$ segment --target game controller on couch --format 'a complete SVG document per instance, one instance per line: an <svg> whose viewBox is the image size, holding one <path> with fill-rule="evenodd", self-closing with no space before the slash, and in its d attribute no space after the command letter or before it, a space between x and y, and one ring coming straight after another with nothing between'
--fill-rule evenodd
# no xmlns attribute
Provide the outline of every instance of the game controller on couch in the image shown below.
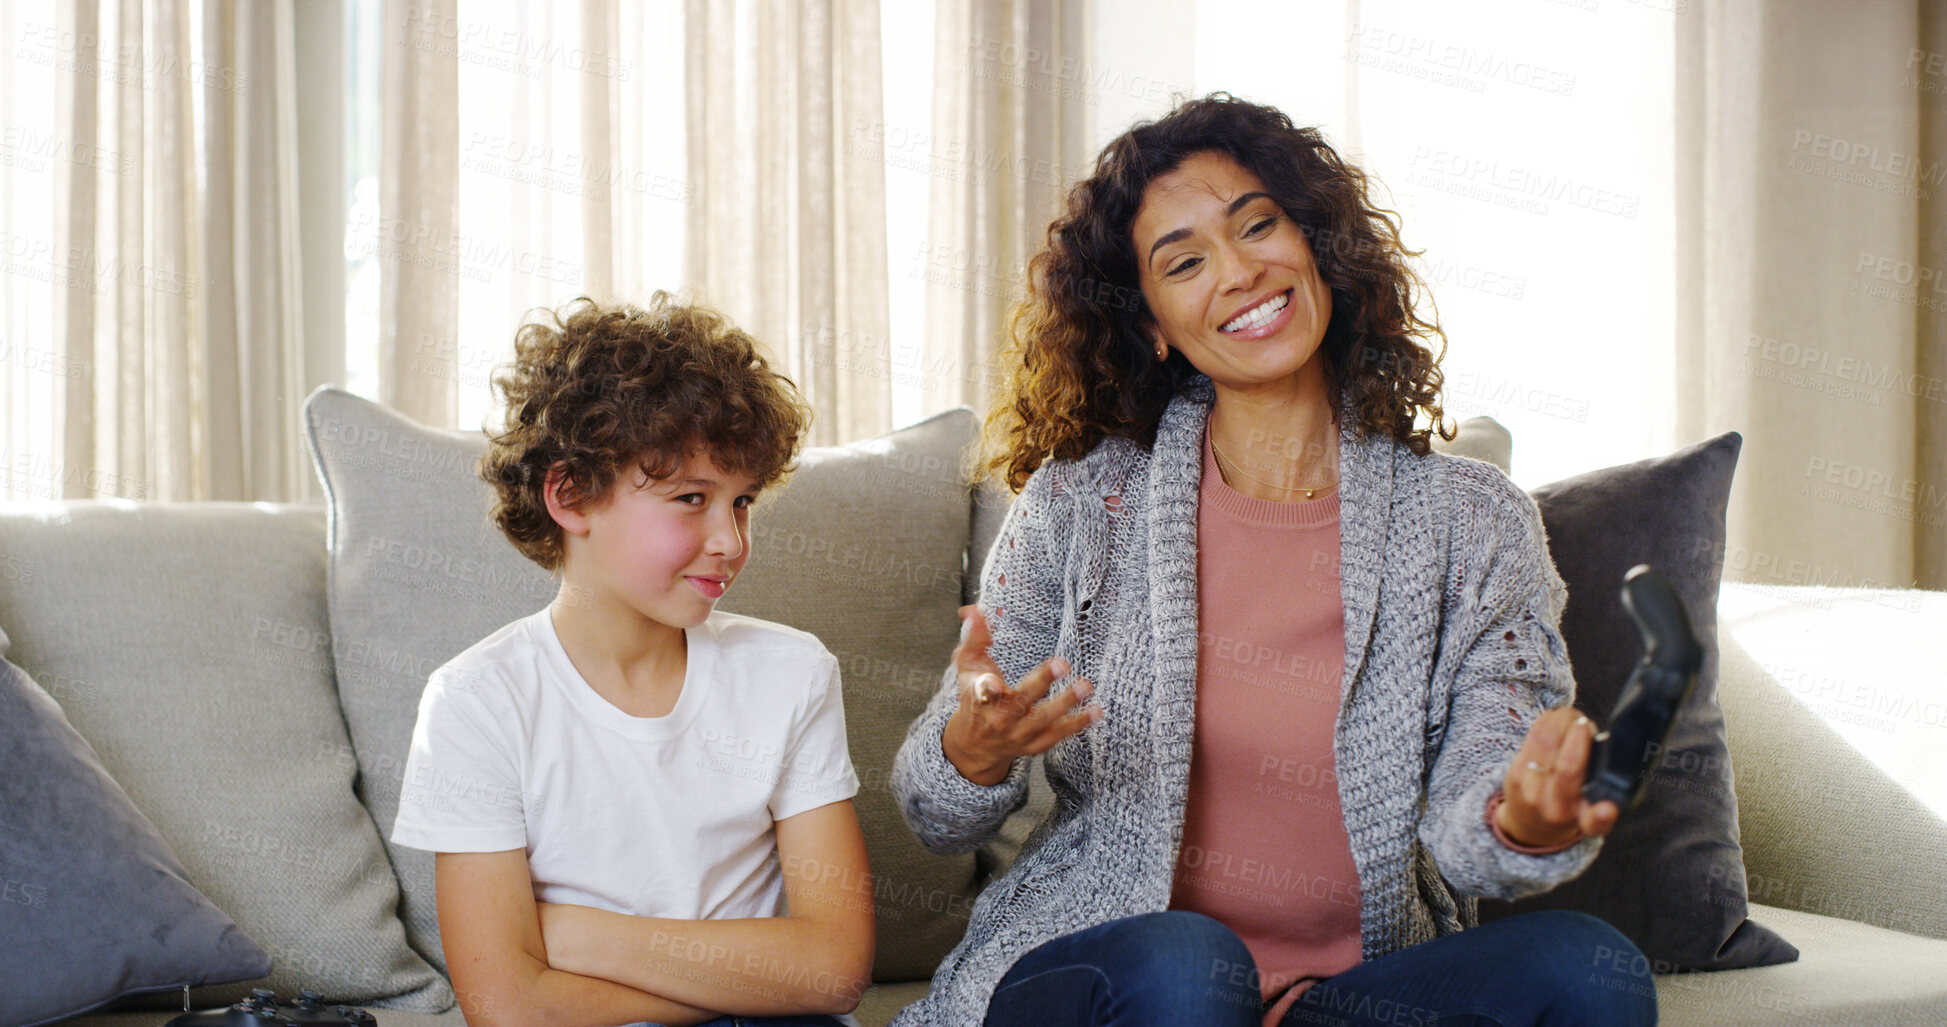
<svg viewBox="0 0 1947 1027"><path fill-rule="evenodd" d="M1669 584L1648 565L1637 565L1626 574L1620 600L1641 634L1646 652L1618 696L1606 730L1597 735L1589 760L1582 793L1590 802L1612 800L1625 812L1639 801L1674 720L1693 687L1705 656L1684 606Z"/></svg>
<svg viewBox="0 0 1947 1027"><path fill-rule="evenodd" d="M186 1013L170 1021L166 1027L278 1027L315 1024L352 1025L356 1027L375 1027L376 1019L365 1010L347 1005L325 1003L319 993L306 989L294 1001L280 1004L272 990L259 988L238 1003L226 1008Z"/></svg>

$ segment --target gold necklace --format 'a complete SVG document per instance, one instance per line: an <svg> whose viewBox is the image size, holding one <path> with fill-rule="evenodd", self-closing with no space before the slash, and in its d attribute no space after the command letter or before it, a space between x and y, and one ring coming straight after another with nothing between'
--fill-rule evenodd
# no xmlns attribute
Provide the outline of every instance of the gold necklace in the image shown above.
<svg viewBox="0 0 1947 1027"><path fill-rule="evenodd" d="M1329 491L1338 485L1337 481L1322 485L1309 487L1301 486L1288 486L1258 478L1243 470L1242 465L1223 451L1212 433L1209 437L1213 452L1220 461L1219 468L1222 472L1222 462L1228 461L1235 472L1251 481L1284 491L1303 491L1306 499L1312 499L1318 491Z"/></svg>

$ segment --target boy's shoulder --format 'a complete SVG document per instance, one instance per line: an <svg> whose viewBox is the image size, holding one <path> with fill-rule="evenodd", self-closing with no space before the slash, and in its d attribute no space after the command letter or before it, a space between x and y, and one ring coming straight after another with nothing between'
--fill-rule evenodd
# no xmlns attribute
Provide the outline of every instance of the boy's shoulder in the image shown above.
<svg viewBox="0 0 1947 1027"><path fill-rule="evenodd" d="M549 611L545 608L537 613L519 618L501 627L453 657L433 672L428 685L489 697L535 686L543 643L536 631L546 628L536 620L547 617Z"/></svg>
<svg viewBox="0 0 1947 1027"><path fill-rule="evenodd" d="M701 628L710 632L720 652L736 655L762 656L767 655L794 659L817 658L834 659L823 643L811 633L779 623L745 615L714 610L705 621Z"/></svg>

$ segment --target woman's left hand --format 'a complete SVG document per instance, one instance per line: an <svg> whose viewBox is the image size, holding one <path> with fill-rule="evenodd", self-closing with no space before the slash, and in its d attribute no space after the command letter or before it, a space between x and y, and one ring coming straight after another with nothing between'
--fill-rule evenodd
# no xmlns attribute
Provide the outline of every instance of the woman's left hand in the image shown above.
<svg viewBox="0 0 1947 1027"><path fill-rule="evenodd" d="M1612 800L1591 804L1580 795L1595 727L1571 706L1548 711L1535 722L1509 766L1503 785L1503 801L1496 811L1496 822L1507 836L1521 845L1544 848L1565 844L1581 835L1602 836L1612 829L1621 811Z"/></svg>

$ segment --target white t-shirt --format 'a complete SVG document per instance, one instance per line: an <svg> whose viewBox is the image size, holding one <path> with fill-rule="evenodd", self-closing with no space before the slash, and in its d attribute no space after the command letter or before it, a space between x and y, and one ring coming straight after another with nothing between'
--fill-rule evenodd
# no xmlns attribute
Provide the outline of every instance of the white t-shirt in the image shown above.
<svg viewBox="0 0 1947 1027"><path fill-rule="evenodd" d="M545 609L498 630L433 673L422 697L392 837L395 843L438 852L486 852L525 848L537 901L591 906L631 915L681 919L764 917L784 914L782 878L773 822L853 796L859 786L847 752L839 672L835 658L808 633L756 619L718 612L687 632L687 673L672 712L654 719L631 716L599 696L572 665Z"/></svg>

